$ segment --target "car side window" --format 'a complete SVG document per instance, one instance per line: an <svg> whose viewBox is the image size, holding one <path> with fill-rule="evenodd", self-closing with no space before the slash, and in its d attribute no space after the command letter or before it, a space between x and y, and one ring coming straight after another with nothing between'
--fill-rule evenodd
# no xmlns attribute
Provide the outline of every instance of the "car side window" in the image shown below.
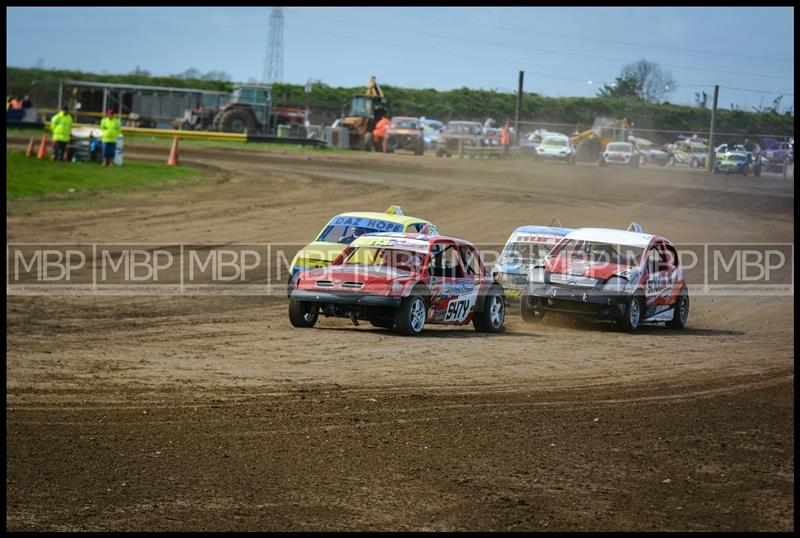
<svg viewBox="0 0 800 538"><path fill-rule="evenodd" d="M660 271L663 261L661 254L657 245L653 245L648 251L647 260L647 268L650 274L656 273Z"/></svg>
<svg viewBox="0 0 800 538"><path fill-rule="evenodd" d="M432 251L430 264L429 268L431 276L450 278L464 278L464 276L459 253L457 249L454 245L437 244Z"/></svg>
<svg viewBox="0 0 800 538"><path fill-rule="evenodd" d="M663 243L661 253L663 259L666 267L666 269L670 270L678 266L679 262L679 258L677 252L673 246L667 243Z"/></svg>
<svg viewBox="0 0 800 538"><path fill-rule="evenodd" d="M480 275L480 264L476 252L471 248L467 246L462 246L460 249L462 258L467 276L476 276Z"/></svg>

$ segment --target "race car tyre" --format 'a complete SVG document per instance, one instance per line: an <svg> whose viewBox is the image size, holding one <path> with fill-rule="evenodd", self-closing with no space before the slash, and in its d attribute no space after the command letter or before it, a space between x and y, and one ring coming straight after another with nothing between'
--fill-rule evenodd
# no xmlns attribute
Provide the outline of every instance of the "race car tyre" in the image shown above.
<svg viewBox="0 0 800 538"><path fill-rule="evenodd" d="M756 177L760 177L762 172L762 167L759 163L758 165L755 165L753 169L754 175Z"/></svg>
<svg viewBox="0 0 800 538"><path fill-rule="evenodd" d="M544 317L542 314L538 314L530 307L529 298L528 294L523 294L520 301L520 314L523 320L527 322L537 323L543 321Z"/></svg>
<svg viewBox="0 0 800 538"><path fill-rule="evenodd" d="M574 155L573 155L569 157L567 161L567 164L571 165L575 165L576 164L576 160Z"/></svg>
<svg viewBox="0 0 800 538"><path fill-rule="evenodd" d="M668 164L669 160L663 161L665 160L662 160L658 162L659 166L666 166Z"/></svg>
<svg viewBox="0 0 800 538"><path fill-rule="evenodd" d="M289 316L292 326L302 328L309 328L314 326L318 318L317 306L313 303L306 301L301 301L289 298Z"/></svg>
<svg viewBox="0 0 800 538"><path fill-rule="evenodd" d="M647 157L644 155L640 155L638 165L639 163L639 166L645 165L647 162Z"/></svg>
<svg viewBox="0 0 800 538"><path fill-rule="evenodd" d="M436 152L436 157L442 157L444 156L444 152L442 150L438 150L438 148Z"/></svg>
<svg viewBox="0 0 800 538"><path fill-rule="evenodd" d="M643 301L639 295L636 295L629 298L626 304L623 318L618 321L618 326L623 330L627 332L633 332L637 330L641 321Z"/></svg>
<svg viewBox="0 0 800 538"><path fill-rule="evenodd" d="M676 160L674 156L672 155L671 154L668 160L667 159L666 165L673 166L675 166L676 162Z"/></svg>
<svg viewBox="0 0 800 538"><path fill-rule="evenodd" d="M632 158L630 162L631 167L634 168L638 168L639 166L639 159L635 158Z"/></svg>
<svg viewBox="0 0 800 538"><path fill-rule="evenodd" d="M503 292L501 287L497 285L492 285L489 289L485 298L485 302L483 312L475 311L473 318L473 325L476 331L480 332L497 333L501 331L503 327L505 316L505 301Z"/></svg>
<svg viewBox="0 0 800 538"><path fill-rule="evenodd" d="M589 139L580 141L576 148L576 157L579 162L596 162L601 153L600 143L597 140Z"/></svg>
<svg viewBox="0 0 800 538"><path fill-rule="evenodd" d="M743 177L747 177L749 175L749 171L747 166L743 166L742 168L742 172L741 173Z"/></svg>
<svg viewBox="0 0 800 538"><path fill-rule="evenodd" d="M672 329L683 329L688 319L689 309L689 297L688 292L685 287L681 291L674 307L673 319L666 322L666 326Z"/></svg>
<svg viewBox="0 0 800 538"><path fill-rule="evenodd" d="M422 143L418 145L414 153L416 155L424 155L424 152L425 148L424 143Z"/></svg>
<svg viewBox="0 0 800 538"><path fill-rule="evenodd" d="M384 328L389 329L393 328L395 324L394 321L390 320L370 320L370 324L375 327L380 328Z"/></svg>
<svg viewBox="0 0 800 538"><path fill-rule="evenodd" d="M600 167L607 167L608 165L604 158L601 156L598 163Z"/></svg>
<svg viewBox="0 0 800 538"><path fill-rule="evenodd" d="M395 329L401 334L409 336L416 336L422 333L427 317L427 305L423 294L416 288L408 297L404 298L395 316Z"/></svg>
<svg viewBox="0 0 800 538"><path fill-rule="evenodd" d="M699 168L700 164L698 159L694 158L690 161L690 167L695 168Z"/></svg>

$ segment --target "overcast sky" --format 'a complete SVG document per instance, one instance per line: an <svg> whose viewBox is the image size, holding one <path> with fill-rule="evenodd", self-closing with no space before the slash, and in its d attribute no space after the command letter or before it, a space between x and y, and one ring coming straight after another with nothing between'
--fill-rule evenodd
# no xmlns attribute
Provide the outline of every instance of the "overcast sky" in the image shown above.
<svg viewBox="0 0 800 538"><path fill-rule="evenodd" d="M302 84L311 78L333 86L365 86L371 74L387 85L445 90L462 87L515 91L519 69L525 71L525 89L549 96L594 96L601 84L613 81L623 65L646 57L670 71L679 86L667 99L680 104L692 103L696 91L712 92L714 83L720 85L720 107L735 103L744 108L770 104L783 93L783 106L794 106L794 8L779 8L599 8L577 7L553 8L520 7L504 8L347 8L285 8L283 36L283 81ZM94 72L126 73L138 66L156 75L170 75L194 67L201 71L224 70L237 81L262 80L271 8L7 8L7 66L63 68Z"/></svg>

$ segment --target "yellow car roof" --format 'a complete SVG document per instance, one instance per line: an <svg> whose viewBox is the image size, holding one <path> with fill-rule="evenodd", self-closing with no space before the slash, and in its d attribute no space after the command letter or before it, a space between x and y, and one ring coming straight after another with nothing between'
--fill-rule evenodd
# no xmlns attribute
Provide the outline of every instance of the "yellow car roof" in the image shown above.
<svg viewBox="0 0 800 538"><path fill-rule="evenodd" d="M378 212L351 212L340 214L333 218L344 216L359 218L374 219L397 223L406 226L410 224L420 223L433 224L426 220L414 217L404 215L400 215Z"/></svg>

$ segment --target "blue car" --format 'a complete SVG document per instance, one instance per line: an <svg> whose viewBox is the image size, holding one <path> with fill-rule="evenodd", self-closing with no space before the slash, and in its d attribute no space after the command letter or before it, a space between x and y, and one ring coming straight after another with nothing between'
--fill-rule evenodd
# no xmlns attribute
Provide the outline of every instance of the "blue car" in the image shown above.
<svg viewBox="0 0 800 538"><path fill-rule="evenodd" d="M519 227L514 230L507 241L498 261L493 270L494 279L503 285L507 299L518 300L526 287L528 273L530 268L543 262L550 251L563 237L573 230L568 228L547 226L528 225Z"/></svg>
<svg viewBox="0 0 800 538"><path fill-rule="evenodd" d="M733 151L718 155L715 162L714 173L718 174L722 173L727 174L738 174L745 176L752 172L754 176L758 177L761 175L762 167L761 163L751 152L739 151Z"/></svg>

